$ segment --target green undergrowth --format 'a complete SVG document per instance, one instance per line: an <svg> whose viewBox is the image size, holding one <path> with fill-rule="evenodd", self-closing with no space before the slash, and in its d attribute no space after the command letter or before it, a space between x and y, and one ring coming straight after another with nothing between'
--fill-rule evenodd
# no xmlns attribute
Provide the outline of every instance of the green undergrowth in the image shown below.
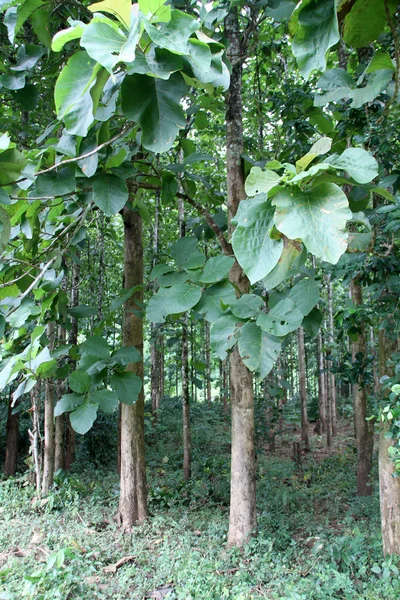
<svg viewBox="0 0 400 600"><path fill-rule="evenodd" d="M290 458L291 444L297 433L287 433L277 440L277 454L268 454L264 440L259 436L257 452L258 504L258 535L242 550L225 547L229 514L229 424L218 407L194 406L193 411L193 478L189 484L183 484L181 472L182 461L179 402L171 400L161 413L157 427L149 425L147 433L150 518L130 534L120 532L114 520L118 499L118 480L114 467L93 467L84 451L71 473L59 473L56 485L46 500L37 501L25 475L0 483L0 600L30 598L41 600L67 599L116 599L243 600L267 598L275 600L397 600L400 596L399 560L382 558L379 525L379 505L377 497L358 499L355 494L355 457L350 437L341 434L331 454L324 451L322 440L312 436L312 451L298 467Z"/></svg>

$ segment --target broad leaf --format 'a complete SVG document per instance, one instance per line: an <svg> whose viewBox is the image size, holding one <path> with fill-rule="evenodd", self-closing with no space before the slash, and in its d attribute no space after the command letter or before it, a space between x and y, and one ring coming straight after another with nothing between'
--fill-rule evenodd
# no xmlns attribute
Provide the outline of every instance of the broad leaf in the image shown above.
<svg viewBox="0 0 400 600"><path fill-rule="evenodd" d="M86 401L73 411L70 414L70 420L72 428L78 433L83 435L90 430L96 418L97 414L98 405L88 401Z"/></svg>
<svg viewBox="0 0 400 600"><path fill-rule="evenodd" d="M84 342L79 346L80 350L82 356L87 355L94 357L98 359L107 359L110 355L110 351L106 340L100 336L91 336Z"/></svg>
<svg viewBox="0 0 400 600"><path fill-rule="evenodd" d="M236 317L244 319L258 316L260 312L265 306L265 301L261 297L254 294L243 294L240 298L236 299L228 305L231 311Z"/></svg>
<svg viewBox="0 0 400 600"><path fill-rule="evenodd" d="M277 264L267 276L262 281L266 290L272 290L287 279L290 270L294 261L300 254L302 250L301 244L284 238L284 246L281 257L279 259Z"/></svg>
<svg viewBox="0 0 400 600"><path fill-rule="evenodd" d="M87 7L92 12L104 12L110 14L114 16L129 30L132 7L132 3L131 0L105 0L93 4Z"/></svg>
<svg viewBox="0 0 400 600"><path fill-rule="evenodd" d="M179 55L188 55L190 52L188 41L190 37L200 26L199 22L194 19L193 17L178 10L173 10L171 14L171 18L168 23L164 23L158 28L145 19L143 21L144 27L151 40L158 46Z"/></svg>
<svg viewBox="0 0 400 600"><path fill-rule="evenodd" d="M248 322L243 326L241 330L238 344L239 352L246 366L252 371L258 371L262 380L264 379L271 371L279 355L281 347L281 340L274 336L262 331L260 327L255 322Z"/></svg>
<svg viewBox="0 0 400 600"><path fill-rule="evenodd" d="M205 319L210 322L214 322L222 316L225 310L221 304L228 305L235 301L236 297L235 290L228 280L223 282L217 283L209 287L204 291L198 304L194 308L195 311L203 314Z"/></svg>
<svg viewBox="0 0 400 600"><path fill-rule="evenodd" d="M73 307L68 309L68 313L72 316L77 319L80 318L86 318L90 316L98 314L97 313L97 309L93 308L95 307L90 307L86 305L79 305L75 307Z"/></svg>
<svg viewBox="0 0 400 600"><path fill-rule="evenodd" d="M11 230L11 224L9 216L6 210L0 205L0 251L2 252L6 248L10 238Z"/></svg>
<svg viewBox="0 0 400 600"><path fill-rule="evenodd" d="M303 319L303 315L290 298L286 298L279 302L271 309L269 313L260 315L257 320L257 325L261 327L262 330L270 334L278 337L282 337L295 330L301 325Z"/></svg>
<svg viewBox="0 0 400 600"><path fill-rule="evenodd" d="M238 325L243 323L236 317L232 315L224 315L214 322L210 330L210 342L213 352L223 361L226 357L227 351L233 347L237 341L234 335L238 327Z"/></svg>
<svg viewBox="0 0 400 600"><path fill-rule="evenodd" d="M295 187L290 191L281 191L271 199L276 208L275 217L276 228L289 238L294 240L301 239L312 254L335 265L346 249L348 233L345 229L346 223L351 217L351 212L348 207L347 197L336 184L324 183L305 191Z"/></svg>
<svg viewBox="0 0 400 600"><path fill-rule="evenodd" d="M106 413L113 413L118 407L118 397L116 393L112 391L107 389L97 390L91 393L89 397L90 402L98 404L99 408Z"/></svg>
<svg viewBox="0 0 400 600"><path fill-rule="evenodd" d="M135 346L125 346L127 347L122 347L115 351L111 356L110 362L115 362L122 365L126 365L130 363L135 363L141 361L141 355Z"/></svg>
<svg viewBox="0 0 400 600"><path fill-rule="evenodd" d="M184 127L186 122L184 113L180 105L180 101L187 91L187 87L180 73L174 73L167 81L143 75L136 74L125 77L121 90L122 96L122 111L126 117L138 123L142 129L142 143L145 148L154 152L159 153L166 151L173 145L179 129Z"/></svg>
<svg viewBox="0 0 400 600"><path fill-rule="evenodd" d="M303 328L308 334L311 338L315 338L318 334L323 318L323 316L319 309L315 308L303 319L302 326Z"/></svg>
<svg viewBox="0 0 400 600"><path fill-rule="evenodd" d="M117 373L111 376L110 380L111 386L117 394L119 401L125 404L132 405L137 401L142 388L142 379L137 375L128 371L121 373Z"/></svg>
<svg viewBox="0 0 400 600"><path fill-rule="evenodd" d="M338 169L345 170L353 179L359 183L368 183L378 176L378 164L374 157L369 153L363 149L359 148L347 148L340 156L330 157L326 160L330 165Z"/></svg>
<svg viewBox="0 0 400 600"><path fill-rule="evenodd" d="M181 284L170 288L161 288L158 293L152 296L148 304L146 313L148 320L154 323L163 323L167 315L185 312L197 304L201 296L201 288L188 284Z"/></svg>
<svg viewBox="0 0 400 600"><path fill-rule="evenodd" d="M106 22L92 22L84 30L81 40L81 44L86 50L89 56L91 57L103 66L111 73L116 64L120 62L125 62L130 63L134 60L136 47L139 37L139 25L137 20L136 20L127 37L117 28Z"/></svg>
<svg viewBox="0 0 400 600"><path fill-rule="evenodd" d="M129 197L128 189L125 182L120 178L115 175L113 175L102 173L94 177L92 181L93 199L95 203L108 217L118 213L125 205Z"/></svg>
<svg viewBox="0 0 400 600"><path fill-rule="evenodd" d="M269 190L276 186L280 182L281 177L277 175L274 171L268 170L263 170L259 167L253 167L250 172L250 173L246 179L245 186L245 191L248 196L255 196L261 193L265 193L268 194Z"/></svg>
<svg viewBox="0 0 400 600"><path fill-rule="evenodd" d="M241 208L237 220L238 224L232 237L232 243L236 258L251 282L254 283L264 278L276 265L282 253L283 243L281 239L272 239L270 235L274 224L273 218L274 212L269 201L265 200L265 196L261 195L252 200L243 201L239 204Z"/></svg>
<svg viewBox="0 0 400 600"><path fill-rule="evenodd" d="M13 182L13 181L18 180L22 172L26 165L26 160L22 154L15 149L9 149L0 153L0 185L6 185Z"/></svg>
<svg viewBox="0 0 400 600"><path fill-rule="evenodd" d="M69 133L78 135L83 137L87 135L88 130L94 119L93 114L93 103L90 91L95 84L97 72L101 69L101 66L88 56L86 52L78 52L71 57L59 76L55 86L55 100L57 116L60 120L63 119L67 130Z"/></svg>
<svg viewBox="0 0 400 600"><path fill-rule="evenodd" d="M75 191L76 185L74 174L74 170L67 166L45 174L39 175L36 181L36 186L35 195L42 196L61 196Z"/></svg>
<svg viewBox="0 0 400 600"><path fill-rule="evenodd" d="M305 4L298 14L298 30L293 41L292 47L293 53L296 58L301 74L307 79L314 69L322 71L326 69L326 54L328 50L338 42L340 38L339 34L335 0L311 0Z"/></svg>
<svg viewBox="0 0 400 600"><path fill-rule="evenodd" d="M222 255L208 259L205 265L203 273L200 279L201 282L206 283L212 283L217 282L227 276L231 268L235 262L235 258Z"/></svg>
<svg viewBox="0 0 400 600"><path fill-rule="evenodd" d="M83 22L76 20L69 21L71 25L70 27L55 34L55 35L52 41L52 50L55 52L60 52L63 48L65 44L74 39L78 39L81 37L86 26Z"/></svg>
<svg viewBox="0 0 400 600"><path fill-rule="evenodd" d="M54 414L55 417L59 416L66 412L70 412L83 403L84 399L84 395L74 393L72 394L66 394L62 396L55 407Z"/></svg>
<svg viewBox="0 0 400 600"><path fill-rule="evenodd" d="M72 372L68 379L68 383L70 388L75 392L82 394L89 391L92 385L92 378L85 372L76 370Z"/></svg>
<svg viewBox="0 0 400 600"><path fill-rule="evenodd" d="M290 290L288 296L304 316L307 316L319 301L319 290L320 286L318 282L311 278L305 277L295 284Z"/></svg>
<svg viewBox="0 0 400 600"><path fill-rule="evenodd" d="M385 0L356 0L352 5L344 20L343 33L343 38L345 43L356 48L360 48L365 47L377 39L379 35L383 32L387 23L385 4ZM391 14L398 9L398 0L387 0L387 5L388 9Z"/></svg>
<svg viewBox="0 0 400 600"><path fill-rule="evenodd" d="M168 22L171 17L171 6L165 4L167 0L138 0L139 8L148 21L153 22Z"/></svg>

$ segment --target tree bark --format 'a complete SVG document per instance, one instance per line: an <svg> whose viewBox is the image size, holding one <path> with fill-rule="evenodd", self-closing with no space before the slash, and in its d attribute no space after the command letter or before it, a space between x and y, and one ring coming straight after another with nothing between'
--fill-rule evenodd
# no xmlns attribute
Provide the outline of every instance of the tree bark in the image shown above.
<svg viewBox="0 0 400 600"><path fill-rule="evenodd" d="M40 496L41 490L42 464L42 441L40 431L40 381L38 381L30 392L31 406L32 430L29 430L29 435L31 446L31 451L35 476L36 492L38 496Z"/></svg>
<svg viewBox="0 0 400 600"><path fill-rule="evenodd" d="M4 468L4 476L9 477L15 475L18 457L19 427L19 412L13 413L14 406L13 404L12 394L10 390L9 398L6 431L5 455Z"/></svg>
<svg viewBox="0 0 400 600"><path fill-rule="evenodd" d="M75 461L75 447L76 439L75 432L72 427L70 421L69 414L65 414L65 469L69 470ZM71 309L79 305L80 268L78 263L73 262L72 267L71 281L70 304ZM71 328L69 334L69 343L76 346L78 342L78 319L71 317ZM74 368L76 363L71 361L72 368Z"/></svg>
<svg viewBox="0 0 400 600"><path fill-rule="evenodd" d="M61 469L65 470L65 441L66 419L66 414L63 414L55 418L55 438L54 443L55 447L54 468L55 473ZM58 379L56 386L56 398L59 399L66 393L66 385L64 379ZM63 326L59 326L58 331L58 343L62 345L65 344L66 338L66 331Z"/></svg>
<svg viewBox="0 0 400 600"><path fill-rule="evenodd" d="M236 345L230 355L230 395L232 415L232 448L230 516L228 538L228 545L243 546L255 531L257 523L256 514L256 470L254 436L254 407L252 375L242 361ZM232 219L236 214L240 201L245 198L244 183L244 174L242 165L243 141L242 107L242 72L244 53L241 42L237 9L232 7L225 20L225 35L229 44L227 55L232 65L230 85L227 96L226 125L227 186L228 194L228 223L229 233L232 233ZM230 280L241 295L249 291L249 283L237 261L230 271Z"/></svg>
<svg viewBox="0 0 400 600"><path fill-rule="evenodd" d="M298 348L299 370L299 387L301 411L301 438L304 444L304 451L310 451L309 434L308 430L309 426L308 420L307 401L306 376L305 354L304 331L302 327L300 327L297 332L298 338Z"/></svg>
<svg viewBox="0 0 400 600"><path fill-rule="evenodd" d="M358 380L353 386L353 395L354 419L357 453L357 492L358 496L368 496L372 494L372 488L370 478L372 467L373 441L373 429L372 422L366 420L367 416L367 393L368 389L362 373L358 376ZM353 359L358 358L361 362L361 367L364 367L364 362L367 355L366 350L366 346L365 331L360 331L357 342L353 342ZM351 291L351 299L355 305L361 307L363 302L362 291L361 285L356 279L352 279L350 287Z"/></svg>
<svg viewBox="0 0 400 600"><path fill-rule="evenodd" d="M54 380L46 377L44 388L44 447L43 462L42 485L42 494L46 495L53 484L54 471L55 453L54 409ZM47 335L49 342L49 348L51 352L54 349L55 337L55 328L54 323L47 323Z"/></svg>
<svg viewBox="0 0 400 600"><path fill-rule="evenodd" d="M135 523L141 523L148 516L144 436L144 393L143 386L137 401L134 405L121 404L121 467L120 498L117 518L121 527L126 530L130 530ZM124 228L124 286L127 289L143 284L143 263L142 220L139 213L126 206L123 210ZM139 362L128 365L127 370L134 373L143 379L143 318L136 313L142 310L143 296L143 289L133 294L126 304L124 313L123 342L124 346L135 346L139 351L142 358Z"/></svg>
<svg viewBox="0 0 400 600"><path fill-rule="evenodd" d="M206 373L206 399L207 403L211 403L212 398L211 385L211 367L210 344L210 327L208 321L205 324L205 343Z"/></svg>
<svg viewBox="0 0 400 600"><path fill-rule="evenodd" d="M151 361L151 393L152 405L153 425L156 425L158 418L158 413L160 398L160 383L161 375L160 370L161 366L160 353L160 342L158 328L154 323L151 323L151 342L150 340L151 347L150 351ZM152 262L154 268L157 262L159 240L159 219L160 195L157 191L156 196L153 237L153 258Z"/></svg>
<svg viewBox="0 0 400 600"><path fill-rule="evenodd" d="M321 424L321 432L324 433L326 432L326 394L324 365L323 344L322 335L322 331L319 329L317 342L318 364L318 394L319 416Z"/></svg>
<svg viewBox="0 0 400 600"><path fill-rule="evenodd" d="M328 383L330 406L330 411L331 431L333 438L337 433L336 399L336 386L335 375L330 370L328 374ZM334 335L333 308L332 287L331 279L330 275L326 278L327 282L328 303L329 325L329 340L331 347L329 352L333 353ZM334 363L330 361L331 369Z"/></svg>
<svg viewBox="0 0 400 600"><path fill-rule="evenodd" d="M400 555L400 477L394 477L395 471L394 464L389 455L388 448L396 444L397 440L386 437L389 429L388 422L381 426L379 444L379 475L381 522L383 553L385 557L391 555ZM396 342L387 339L383 330L379 331L379 373L381 377L385 375L393 376L393 367L388 365L388 360L397 347Z"/></svg>

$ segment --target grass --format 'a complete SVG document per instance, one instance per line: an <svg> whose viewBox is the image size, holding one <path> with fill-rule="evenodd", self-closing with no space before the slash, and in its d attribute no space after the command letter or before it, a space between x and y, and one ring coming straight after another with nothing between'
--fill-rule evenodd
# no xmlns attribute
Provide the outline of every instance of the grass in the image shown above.
<svg viewBox="0 0 400 600"><path fill-rule="evenodd" d="M225 547L229 513L229 427L218 407L193 406L193 478L190 484L183 484L179 403L171 401L165 407L156 432L148 431L149 494L151 517L131 534L120 533L113 519L118 501L118 481L113 465L94 468L83 443L81 457L71 473L60 478L46 501L37 501L25 474L0 484L0 600L34 598L39 600L68 599L111 599L248 600L267 598L274 600L397 600L400 596L399 560L393 559L384 561L381 554L378 496L359 500L355 495L355 457L349 427L344 427L331 454L327 453L321 440L312 436L312 451L303 461L302 468L296 467L290 457L291 444L297 435L289 432L278 440L276 455L269 454L261 433L258 440L257 458L258 496L258 535L242 550Z"/></svg>

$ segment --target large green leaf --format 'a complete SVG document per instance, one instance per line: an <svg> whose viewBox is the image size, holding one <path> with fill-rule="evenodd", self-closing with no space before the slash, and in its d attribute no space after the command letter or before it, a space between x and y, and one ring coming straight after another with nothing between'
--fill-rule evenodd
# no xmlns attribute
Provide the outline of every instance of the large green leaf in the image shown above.
<svg viewBox="0 0 400 600"><path fill-rule="evenodd" d="M167 81L160 79L137 74L126 76L121 88L122 98L122 110L125 116L138 123L142 129L142 144L147 149L159 153L166 151L173 145L179 129L184 127L186 122L184 113L180 104L181 99L187 91L187 87L180 73L174 73Z"/></svg>
<svg viewBox="0 0 400 600"><path fill-rule="evenodd" d="M89 399L92 403L96 403L103 412L108 413L113 413L118 407L118 395L113 391L106 389L96 390L90 394Z"/></svg>
<svg viewBox="0 0 400 600"><path fill-rule="evenodd" d="M55 100L57 116L60 120L63 119L67 130L70 134L75 134L83 137L87 135L88 129L94 120L93 113L93 103L90 91L95 84L97 72L101 69L101 66L88 56L87 52L82 51L75 54L71 57L58 78L55 87Z"/></svg>
<svg viewBox="0 0 400 600"><path fill-rule="evenodd" d="M93 403L89 401L86 401L70 413L70 420L72 428L78 433L83 435L90 430L96 418L97 414L98 405Z"/></svg>
<svg viewBox="0 0 400 600"><path fill-rule="evenodd" d="M261 297L254 294L244 294L239 298L236 299L228 305L231 311L236 317L246 319L246 318L255 317L259 314L262 308L265 307L265 301Z"/></svg>
<svg viewBox="0 0 400 600"><path fill-rule="evenodd" d="M26 165L26 160L22 154L15 149L9 149L5 151L0 153L0 185L6 185L18 179Z"/></svg>
<svg viewBox="0 0 400 600"><path fill-rule="evenodd" d="M2 252L6 247L9 241L11 232L11 224L9 216L6 210L0 205L0 252Z"/></svg>
<svg viewBox="0 0 400 600"><path fill-rule="evenodd" d="M213 351L222 361L226 358L227 351L233 347L236 342L235 333L238 327L238 325L243 323L238 318L233 315L224 315L215 321L212 325L210 331L210 344Z"/></svg>
<svg viewBox="0 0 400 600"><path fill-rule="evenodd" d="M319 309L315 308L303 319L302 326L311 338L315 338L319 331L323 318L323 316Z"/></svg>
<svg viewBox="0 0 400 600"><path fill-rule="evenodd" d="M329 157L326 161L332 166L338 169L347 171L347 172L353 179L359 183L368 183L378 176L378 166L377 162L373 156L363 149L359 148L348 148L339 156Z"/></svg>
<svg viewBox="0 0 400 600"><path fill-rule="evenodd" d="M356 48L366 47L371 43L375 41L382 32L387 24L387 20L385 6L385 0L356 0L344 19L343 36L345 43ZM395 12L398 7L398 0L386 0L388 9L390 13Z"/></svg>
<svg viewBox="0 0 400 600"><path fill-rule="evenodd" d="M324 183L305 191L298 188L278 192L271 201L276 205L275 222L277 229L291 239L301 239L309 251L321 259L336 265L340 257L346 250L348 235L345 229L347 221L351 219L351 212L348 206L348 201L346 196L336 184Z"/></svg>
<svg viewBox="0 0 400 600"><path fill-rule="evenodd" d="M351 98L352 96L352 88L354 85L353 79L347 71L341 68L335 68L325 72L318 81L317 86L327 92L321 95L317 95L314 100L315 106L323 106L329 102L334 102Z"/></svg>
<svg viewBox="0 0 400 600"><path fill-rule="evenodd" d="M221 255L208 259L205 265L203 273L200 279L201 282L206 283L212 283L217 282L226 277L234 263L236 260L232 257Z"/></svg>
<svg viewBox="0 0 400 600"><path fill-rule="evenodd" d="M238 224L232 237L232 243L236 258L251 282L254 283L264 278L276 265L282 253L283 243L281 239L272 239L270 235L274 224L273 218L274 212L269 201L265 200L265 196L261 195L251 200L244 201L239 204L241 208L237 220Z"/></svg>
<svg viewBox="0 0 400 600"><path fill-rule="evenodd" d="M103 0L103 1L95 3L87 7L92 12L103 12L114 15L128 30L129 28L132 9L132 4L131 0Z"/></svg>
<svg viewBox="0 0 400 600"><path fill-rule="evenodd" d="M269 313L260 315L257 320L257 325L259 325L263 331L278 337L282 337L295 330L301 325L303 319L303 315L290 298L285 298L279 302L271 309Z"/></svg>
<svg viewBox="0 0 400 600"><path fill-rule="evenodd" d="M281 339L262 331L260 327L255 322L248 322L243 326L241 330L238 344L239 352L246 366L252 371L258 371L262 380L264 379L271 371L279 355L281 347Z"/></svg>
<svg viewBox="0 0 400 600"><path fill-rule="evenodd" d="M168 22L171 17L171 6L165 4L167 0L138 0L139 8L148 21L155 22Z"/></svg>
<svg viewBox="0 0 400 600"><path fill-rule="evenodd" d="M42 196L61 196L75 191L76 187L74 172L74 170L67 166L45 174L39 175L36 181L36 186L35 195Z"/></svg>
<svg viewBox="0 0 400 600"><path fill-rule="evenodd" d="M204 291L198 304L194 308L195 311L203 314L205 319L210 322L214 322L222 316L224 312L224 308L220 304L228 305L235 301L236 297L235 291L232 285L227 281L217 283L209 287Z"/></svg>
<svg viewBox="0 0 400 600"><path fill-rule="evenodd" d="M105 22L92 22L84 30L81 40L81 44L86 50L90 57L91 57L107 69L111 73L116 64L120 62L125 62L130 63L134 60L136 47L139 37L139 23L137 19L132 23L128 37L120 31L118 27L113 27L111 23Z"/></svg>
<svg viewBox="0 0 400 600"><path fill-rule="evenodd" d="M69 22L71 26L64 30L57 32L54 37L52 41L52 50L55 52L60 52L63 48L66 43L74 39L78 39L81 37L86 26L85 23L78 20L70 20Z"/></svg>
<svg viewBox="0 0 400 600"><path fill-rule="evenodd" d="M201 296L201 288L188 284L180 284L170 288L162 288L155 294L151 298L148 304L146 313L148 320L154 323L164 323L166 315L177 314L185 312L197 304Z"/></svg>
<svg viewBox="0 0 400 600"><path fill-rule="evenodd" d="M311 73L314 69L322 71L326 69L326 54L328 50L338 42L340 38L339 34L335 0L312 0L303 7L298 14L298 29L292 44L293 53L296 58L300 71L305 78L308 78Z"/></svg>
<svg viewBox="0 0 400 600"><path fill-rule="evenodd" d="M156 27L145 19L143 21L144 27L151 40L158 46L179 55L188 55L190 52L188 41L190 37L200 26L199 22L189 15L177 10L172 10L170 22L166 23L162 23L160 27Z"/></svg>
<svg viewBox="0 0 400 600"><path fill-rule="evenodd" d="M284 246L281 257L279 259L276 265L262 281L266 290L271 290L287 279L288 276L293 263L297 257L301 254L302 248L301 244L287 239L285 236L284 241Z"/></svg>
<svg viewBox="0 0 400 600"><path fill-rule="evenodd" d="M94 177L92 181L93 199L95 203L108 217L118 213L125 205L129 197L128 189L125 182L115 175L111 175L103 173Z"/></svg>
<svg viewBox="0 0 400 600"><path fill-rule="evenodd" d="M111 376L110 380L111 386L117 394L119 401L125 404L132 405L137 401L142 387L142 379L137 375L128 371L121 373L117 373Z"/></svg>
<svg viewBox="0 0 400 600"><path fill-rule="evenodd" d="M250 172L245 182L245 191L248 196L255 196L261 193L268 193L270 189L276 186L282 178L273 171L269 170L263 170L259 167L253 167Z"/></svg>
<svg viewBox="0 0 400 600"><path fill-rule="evenodd" d="M83 403L85 397L81 394L73 393L71 394L66 394L62 396L55 407L54 414L55 417L59 416L66 412L70 412L76 408Z"/></svg>
<svg viewBox="0 0 400 600"><path fill-rule="evenodd" d="M105 359L109 358L110 354L109 347L107 341L103 337L99 336L89 336L80 346L80 351L82 356L88 355L94 357L98 359Z"/></svg>
<svg viewBox="0 0 400 600"><path fill-rule="evenodd" d="M290 290L288 297L292 300L303 316L307 316L319 301L319 292L320 284L312 278L306 277L297 282Z"/></svg>
<svg viewBox="0 0 400 600"><path fill-rule="evenodd" d="M198 241L196 237L192 236L186 236L188 237L181 238L169 247L169 253L180 269L196 269L202 267L205 262L205 255L197 250L197 245Z"/></svg>
<svg viewBox="0 0 400 600"><path fill-rule="evenodd" d="M134 346L126 346L120 348L113 353L111 357L110 362L115 362L119 364L126 365L130 363L135 363L141 360L141 355L138 349Z"/></svg>
<svg viewBox="0 0 400 600"><path fill-rule="evenodd" d="M92 379L88 373L86 372L76 370L72 372L68 379L68 383L70 388L75 392L81 394L89 391L91 387L92 383Z"/></svg>

